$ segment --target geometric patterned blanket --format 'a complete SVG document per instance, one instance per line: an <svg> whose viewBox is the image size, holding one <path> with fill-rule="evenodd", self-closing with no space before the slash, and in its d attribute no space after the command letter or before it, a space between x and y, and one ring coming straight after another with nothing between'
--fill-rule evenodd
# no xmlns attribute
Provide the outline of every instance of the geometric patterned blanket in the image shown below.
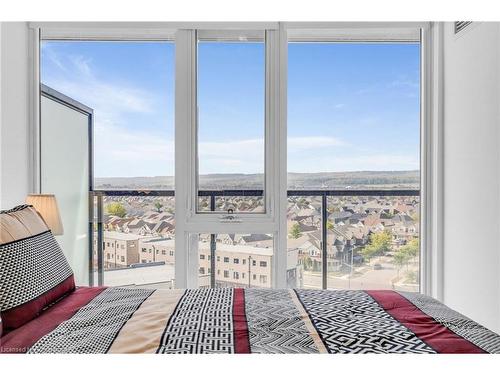
<svg viewBox="0 0 500 375"><path fill-rule="evenodd" d="M229 289L163 290L115 288L78 288L75 292L45 311L41 316L1 338L0 352L57 353L370 353L500 353L500 336L431 298L417 293L385 291Z"/></svg>

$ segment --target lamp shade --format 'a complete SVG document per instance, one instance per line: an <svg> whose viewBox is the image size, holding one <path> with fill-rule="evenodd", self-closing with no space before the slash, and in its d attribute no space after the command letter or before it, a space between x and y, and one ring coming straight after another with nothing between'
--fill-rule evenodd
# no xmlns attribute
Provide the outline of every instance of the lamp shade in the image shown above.
<svg viewBox="0 0 500 375"><path fill-rule="evenodd" d="M26 200L26 203L33 206L40 214L53 234L54 235L63 235L63 228L58 207L56 199L53 194L29 194Z"/></svg>

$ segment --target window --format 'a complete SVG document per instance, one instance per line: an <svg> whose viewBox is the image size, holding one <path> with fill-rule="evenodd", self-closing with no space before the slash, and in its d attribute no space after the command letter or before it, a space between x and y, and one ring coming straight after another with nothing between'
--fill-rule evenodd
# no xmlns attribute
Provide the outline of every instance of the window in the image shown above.
<svg viewBox="0 0 500 375"><path fill-rule="evenodd" d="M174 198L163 193L174 188L174 120L175 44L171 41L92 41L80 40L42 40L40 46L40 69L41 83L73 100L93 109L93 134L90 153L93 157L93 174L87 177L87 181L92 180L94 190L99 190L103 196L104 230L102 234L107 248L127 250L127 257L121 260L120 267L126 266L127 271L105 272L102 283L111 286L139 284L145 279L142 275L148 268L134 269L128 266L142 261L143 242L152 241L153 236L167 238L173 242L174 228ZM147 277L149 282L171 286L174 280L174 265L170 263L151 268L151 278ZM152 196L139 196L137 189L154 191ZM120 190L124 195L107 194L111 190ZM45 115L41 121L46 123L53 120ZM118 241L110 242L109 237L118 237ZM74 227L71 223L64 223L66 228ZM150 216L151 212L157 212L156 217ZM121 239L134 236L133 240ZM107 270L115 267L111 264ZM97 273L94 278L97 284Z"/></svg>
<svg viewBox="0 0 500 375"><path fill-rule="evenodd" d="M41 42L41 79L44 84L75 100L80 101L94 110L94 188L104 190L117 189L121 190L154 189L172 190L174 166L174 67L175 47L173 42L61 41L50 40Z"/></svg>
<svg viewBox="0 0 500 375"><path fill-rule="evenodd" d="M264 31L247 33L236 31L229 31L219 35L213 32L198 31L197 87L198 123L197 149L198 157L197 186L200 191L207 190L221 191L216 198L215 207L211 207L206 199L199 199L197 211L250 212L255 213L266 212L262 192L250 197L244 196L224 196L224 190L251 190L264 191L265 157L265 82L266 78L265 45Z"/></svg>
<svg viewBox="0 0 500 375"><path fill-rule="evenodd" d="M99 260L105 259L99 282L104 285L138 285L146 281L168 287L194 288L197 275L200 287L268 287L285 285L296 288L389 289L420 291L420 245L421 211L428 212L427 203L420 198L421 159L428 162L420 153L421 135L420 119L428 119L428 113L421 113L421 57L420 28L412 24L412 37L384 39L385 29L369 30L378 36L362 40L363 25L355 30L321 27L301 34L296 25L285 24L289 38L287 61L281 60L281 37L274 23L269 23L266 30L225 30L177 29L175 43L155 36L148 41L85 40L85 30L78 39L42 40L40 54L40 83L92 109L94 123L89 145L88 187L95 189L94 205L81 204L83 208L94 207L94 217L89 222L96 224L97 204L104 220L102 232L92 242L103 254L92 251L95 271ZM183 189L177 190L181 211L176 214L181 237L175 238L174 149L189 172L180 174ZM249 234L227 233L236 229L226 216L231 210ZM288 113L282 117L280 91L286 87ZM174 138L175 109L181 109L179 125L180 137ZM187 250L199 234L198 257ZM278 251L274 260L274 246L286 242L286 251ZM51 145L41 137L41 149ZM81 137L66 135L64 142ZM141 267L133 267L139 263L154 263ZM284 234L281 219L288 224ZM343 34L343 41L331 35ZM176 81L182 90L173 89ZM84 231L90 220L84 220ZM51 30L52 39L58 31Z"/></svg>
<svg viewBox="0 0 500 375"><path fill-rule="evenodd" d="M336 195L308 195L303 192L288 197L288 285L303 288L378 289L419 290L420 144L420 42L416 40L408 43L356 43L290 42L288 46L288 162L288 190L336 190Z"/></svg>

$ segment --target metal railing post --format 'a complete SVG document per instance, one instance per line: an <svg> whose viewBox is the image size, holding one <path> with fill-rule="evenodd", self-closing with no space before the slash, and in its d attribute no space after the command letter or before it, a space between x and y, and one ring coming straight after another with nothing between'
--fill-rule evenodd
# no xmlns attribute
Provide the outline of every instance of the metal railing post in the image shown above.
<svg viewBox="0 0 500 375"><path fill-rule="evenodd" d="M97 198L97 257L98 279L98 285L100 286L104 285L103 263L104 259L103 252L103 195L98 193Z"/></svg>
<svg viewBox="0 0 500 375"><path fill-rule="evenodd" d="M94 286L94 227L94 222L95 218L94 205L95 204L94 195L92 191L90 191L88 201L89 199L89 231L88 236L89 234L89 239L88 243L89 249L88 259L89 263L89 286Z"/></svg>
<svg viewBox="0 0 500 375"><path fill-rule="evenodd" d="M322 196L322 203L321 207L322 215L322 243L321 241L322 247L322 289L327 289L327 269L328 271L327 264L327 222L328 218L327 209L327 196L325 192Z"/></svg>
<svg viewBox="0 0 500 375"><path fill-rule="evenodd" d="M215 260L216 246L216 235L211 233L210 238L210 254L211 258L210 265L211 269L210 278L211 289L215 287L215 279L216 269L215 271L216 264ZM210 196L210 209L211 211L215 211L215 195L213 194L211 195Z"/></svg>

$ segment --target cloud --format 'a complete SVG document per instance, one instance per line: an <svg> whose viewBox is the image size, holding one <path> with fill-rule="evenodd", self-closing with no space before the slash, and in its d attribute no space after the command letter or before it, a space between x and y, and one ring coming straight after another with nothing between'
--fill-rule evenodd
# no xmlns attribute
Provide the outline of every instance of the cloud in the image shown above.
<svg viewBox="0 0 500 375"><path fill-rule="evenodd" d="M172 136L167 133L173 127L167 128L162 132L157 128L148 132L142 131L139 126L145 121L158 120L154 117L155 97L136 83L126 79L118 81L110 79L95 67L92 59L81 55L65 53L44 42L42 46L42 54L53 66L45 65L44 83L72 98L94 109L94 155L96 176L127 176L172 175L174 170L174 145ZM141 121L131 120L135 115L141 115Z"/></svg>
<svg viewBox="0 0 500 375"><path fill-rule="evenodd" d="M145 176L173 175L175 167L174 161L175 159L174 142L166 133L162 134L151 134L135 130L134 131L120 127L110 122L107 122L95 127L94 136L94 143L95 175L98 177L122 177Z"/></svg>
<svg viewBox="0 0 500 375"><path fill-rule="evenodd" d="M199 153L207 157L233 155L231 156L246 158L250 155L257 154L260 150L264 151L264 139L245 139L243 140L236 140L234 141L228 140L213 142L200 142L199 147ZM315 136L308 137L288 137L288 148L290 152L297 151L301 151L320 148L338 146L342 146L346 144L339 139L333 137Z"/></svg>
<svg viewBox="0 0 500 375"><path fill-rule="evenodd" d="M420 85L421 84L417 81L412 80L408 79L399 79L393 81L388 85L391 87L398 87L414 89L419 89Z"/></svg>
<svg viewBox="0 0 500 375"><path fill-rule="evenodd" d="M399 92L405 96L411 98L415 98L419 96L420 84L419 80L410 79L406 77L402 77L391 82L386 86L389 88L395 89Z"/></svg>
<svg viewBox="0 0 500 375"><path fill-rule="evenodd" d="M288 151L289 153L302 151L321 148L340 146L344 146L348 144L337 138L332 137L320 136L311 136L307 137L289 137L287 142L288 146Z"/></svg>
<svg viewBox="0 0 500 375"><path fill-rule="evenodd" d="M45 45L42 52L56 68L56 74L48 75L47 84L69 96L95 109L95 176L138 176L173 175L175 153L172 125L167 123L164 128L154 127L146 131L141 127L142 121L161 120L154 111L156 100L154 96L131 81L113 81L96 70L92 60L79 55L58 54L56 50ZM406 155L378 154L361 154L341 138L318 135L311 135L306 137L288 137L288 162L290 170L300 172L366 170L405 170L418 168L419 163L418 158ZM239 139L232 140L221 135L219 140L199 143L200 167L201 173L262 173L264 169L264 142L263 138ZM390 83L394 87L414 87L414 82L402 79ZM133 115L143 115L141 121L131 120ZM344 108L343 102L333 105L336 109Z"/></svg>
<svg viewBox="0 0 500 375"><path fill-rule="evenodd" d="M54 88L92 108L102 117L118 117L125 113L149 113L153 111L155 99L151 93L127 81L115 82L100 76L101 72L95 69L90 58L80 55L59 53L46 43L42 53L55 65L60 69L56 74L47 74L45 83Z"/></svg>

